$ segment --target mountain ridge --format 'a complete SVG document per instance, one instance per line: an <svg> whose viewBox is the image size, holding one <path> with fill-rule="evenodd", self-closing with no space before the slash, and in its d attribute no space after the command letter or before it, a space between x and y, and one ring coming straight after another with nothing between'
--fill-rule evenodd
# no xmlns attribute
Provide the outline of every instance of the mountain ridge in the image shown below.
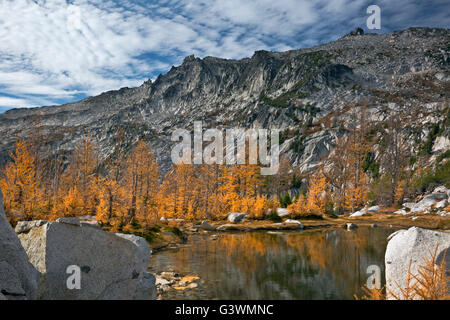
<svg viewBox="0 0 450 320"><path fill-rule="evenodd" d="M124 129L126 142L122 147L126 153L139 138L149 142L162 166L166 168L170 165L170 133L176 128L192 129L193 120L202 120L206 127L216 126L225 128L231 126L277 128L286 131L300 131L297 135L287 132L282 138L282 151L291 161L305 172L314 168L329 154L337 137L343 133L337 126L322 127L321 120L333 113L340 113L348 104L358 104L365 100L374 104L378 118L390 104L411 108L423 103L437 103L433 110L438 114L448 101L448 72L450 33L448 29L426 28L411 28L384 34L348 34L335 41L313 47L282 52L257 51L249 58L237 60L208 57L202 59L192 56L186 57L181 65L172 67L166 74L158 76L155 81L147 80L139 87L114 90L68 104L27 109L12 109L0 115L0 132L5 138L0 147L1 163L5 163L17 137L30 136L37 127L49 138L47 151L69 154L82 136L89 135L96 138L103 161L117 152L113 137L118 128ZM408 91L423 90L428 87L420 81L431 82L435 88L420 97L407 96ZM344 112L334 122L345 122L348 115ZM312 124L316 132L309 133ZM428 134L424 128L421 137ZM301 146L292 150L292 144Z"/></svg>

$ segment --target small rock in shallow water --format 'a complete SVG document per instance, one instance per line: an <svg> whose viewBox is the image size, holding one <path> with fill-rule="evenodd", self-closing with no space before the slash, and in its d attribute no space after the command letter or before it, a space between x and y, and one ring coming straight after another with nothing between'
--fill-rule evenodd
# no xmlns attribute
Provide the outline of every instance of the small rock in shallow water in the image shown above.
<svg viewBox="0 0 450 320"><path fill-rule="evenodd" d="M154 277L156 278L155 283L157 286L161 286L168 285L171 283L168 280L163 278L159 276Z"/></svg>
<svg viewBox="0 0 450 320"><path fill-rule="evenodd" d="M173 278L178 276L178 274L174 272L162 272L160 275L160 277L165 278L163 279L169 280Z"/></svg>
<svg viewBox="0 0 450 320"><path fill-rule="evenodd" d="M346 227L348 231L353 230L355 230L357 227L357 225L353 223L348 223L347 222Z"/></svg>
<svg viewBox="0 0 450 320"><path fill-rule="evenodd" d="M168 285L162 285L158 288L161 292L165 292L170 290L172 288Z"/></svg>

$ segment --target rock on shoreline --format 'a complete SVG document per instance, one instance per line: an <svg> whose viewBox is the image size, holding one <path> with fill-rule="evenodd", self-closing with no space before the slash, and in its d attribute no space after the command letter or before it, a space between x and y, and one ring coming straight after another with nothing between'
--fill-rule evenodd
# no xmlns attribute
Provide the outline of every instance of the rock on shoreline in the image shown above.
<svg viewBox="0 0 450 320"><path fill-rule="evenodd" d="M420 265L424 265L424 259L429 259L436 249L438 244L437 255L437 263L440 264L445 253L446 261L447 275L450 271L450 252L448 252L450 248L450 233L446 232L441 232L414 227L407 230L400 230L390 235L385 255L385 262L386 286L388 293L391 292L397 296L401 295L401 288L405 289L409 266L411 261L411 273L416 275ZM393 296L388 295L388 299L393 299Z"/></svg>
<svg viewBox="0 0 450 320"><path fill-rule="evenodd" d="M429 194L423 196L417 203L413 202L409 202L403 203L403 208L395 212L397 214L401 214L405 215L419 213L429 213L434 212L446 217L447 213L443 210L450 205L450 189L448 189L444 186L439 187L435 188L433 192Z"/></svg>
<svg viewBox="0 0 450 320"><path fill-rule="evenodd" d="M142 238L133 235L115 234L103 231L74 218L62 218L55 222L30 222L18 225L19 238L29 257L30 261L40 273L37 299L89 300L94 299L156 299L155 277L146 272L151 252L147 242ZM81 271L81 289L69 289L66 283L69 276L66 269L70 266L78 266Z"/></svg>

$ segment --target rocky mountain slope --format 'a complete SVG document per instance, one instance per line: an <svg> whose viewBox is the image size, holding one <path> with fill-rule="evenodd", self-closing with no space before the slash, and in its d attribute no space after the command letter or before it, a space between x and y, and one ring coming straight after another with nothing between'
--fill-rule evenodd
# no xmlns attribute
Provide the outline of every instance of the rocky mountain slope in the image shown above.
<svg viewBox="0 0 450 320"><path fill-rule="evenodd" d="M450 29L411 28L383 35L351 33L333 42L311 48L284 52L256 51L252 57L239 60L228 60L210 57L201 58L187 57L181 65L160 76L153 83L150 79L137 88L123 88L70 104L29 109L14 109L0 115L0 133L3 138L0 144L0 162L5 163L17 137L40 134L45 135L47 151L69 154L82 137L89 135L97 140L103 161L121 151L128 151L137 140L142 138L149 142L163 169L170 166L170 133L177 128L193 129L193 121L202 120L205 127L281 128L282 153L304 172L316 167L331 151L336 138L346 133L346 125L351 117L352 105L366 101L368 106L368 119L374 122L383 122L393 112L403 108L411 116L404 120L412 151L417 151L428 136L433 124L440 124L441 131L433 136L433 152L435 156L450 148L450 129L447 124L450 89L449 63L450 47ZM118 146L117 132L120 128L123 136Z"/></svg>

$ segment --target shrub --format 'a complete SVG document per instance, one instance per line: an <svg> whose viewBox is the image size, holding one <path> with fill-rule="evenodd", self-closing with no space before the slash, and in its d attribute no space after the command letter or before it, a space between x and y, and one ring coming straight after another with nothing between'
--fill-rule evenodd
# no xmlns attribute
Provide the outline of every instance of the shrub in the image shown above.
<svg viewBox="0 0 450 320"><path fill-rule="evenodd" d="M271 206L271 202L264 196L257 196L257 198L253 205L250 209L249 211L250 213L250 217L256 219L262 219L264 218L267 211L270 210Z"/></svg>
<svg viewBox="0 0 450 320"><path fill-rule="evenodd" d="M282 218L278 216L279 215L275 212L277 211L271 211L273 212L269 215L269 219L272 221L278 223L276 222L281 222L282 220Z"/></svg>
<svg viewBox="0 0 450 320"><path fill-rule="evenodd" d="M450 150L448 150L438 156L436 159L436 161L439 165L444 159L450 158Z"/></svg>
<svg viewBox="0 0 450 320"><path fill-rule="evenodd" d="M292 205L292 199L289 193L285 193L284 195L280 197L280 201L279 199L282 208L287 208L291 203Z"/></svg>
<svg viewBox="0 0 450 320"><path fill-rule="evenodd" d="M184 235L182 231L178 228L174 226L169 226L169 225L164 227L166 231L171 232L175 235L181 239L184 239Z"/></svg>

